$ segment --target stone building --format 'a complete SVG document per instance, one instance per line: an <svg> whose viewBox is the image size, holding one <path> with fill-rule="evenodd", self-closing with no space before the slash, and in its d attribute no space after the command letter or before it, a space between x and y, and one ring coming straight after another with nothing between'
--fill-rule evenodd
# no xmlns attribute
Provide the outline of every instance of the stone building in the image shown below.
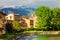
<svg viewBox="0 0 60 40"><path fill-rule="evenodd" d="M4 27L5 24L5 20L6 22L5 17L7 15L2 12L0 12L0 35L3 34L5 34L5 28L4 30L5 26Z"/></svg>

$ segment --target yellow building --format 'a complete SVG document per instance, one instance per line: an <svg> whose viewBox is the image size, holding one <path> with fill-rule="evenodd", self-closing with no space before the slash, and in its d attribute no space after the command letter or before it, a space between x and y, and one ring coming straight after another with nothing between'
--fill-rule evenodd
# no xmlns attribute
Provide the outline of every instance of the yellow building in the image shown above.
<svg viewBox="0 0 60 40"><path fill-rule="evenodd" d="M30 19L29 17L30 25L31 26L34 28L36 28L36 26L37 18L35 14L31 14Z"/></svg>
<svg viewBox="0 0 60 40"><path fill-rule="evenodd" d="M37 18L35 14L31 14L31 16L29 17L24 16L20 16L19 14L18 14L11 13L7 14L6 18L7 22L10 22L18 20L21 24L22 28L30 28L31 27L36 28L36 20Z"/></svg>
<svg viewBox="0 0 60 40"><path fill-rule="evenodd" d="M31 27L36 28L36 22L37 18L35 14L30 14L32 15L28 18L24 16L23 15L20 19L20 24L21 22L23 28L24 27L30 28Z"/></svg>
<svg viewBox="0 0 60 40"><path fill-rule="evenodd" d="M20 18L20 22L22 27L25 28L30 28L30 22L28 18L24 16L23 16L21 17Z"/></svg>
<svg viewBox="0 0 60 40"><path fill-rule="evenodd" d="M3 34L7 33L6 32L4 28L6 27L4 26L5 24L5 16L7 15L2 12L0 12L0 35Z"/></svg>
<svg viewBox="0 0 60 40"><path fill-rule="evenodd" d="M7 22L11 22L17 20L19 21L20 19L19 20L20 16L19 14L10 13L9 12L5 18Z"/></svg>

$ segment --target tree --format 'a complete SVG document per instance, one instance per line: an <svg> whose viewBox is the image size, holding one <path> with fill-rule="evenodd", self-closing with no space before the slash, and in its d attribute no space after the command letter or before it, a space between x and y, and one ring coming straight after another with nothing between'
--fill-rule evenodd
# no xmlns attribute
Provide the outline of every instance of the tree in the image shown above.
<svg viewBox="0 0 60 40"><path fill-rule="evenodd" d="M13 31L12 23L6 23L6 28L5 26L7 33L12 33Z"/></svg>
<svg viewBox="0 0 60 40"><path fill-rule="evenodd" d="M60 28L60 8L55 8L51 11L54 12L52 14L52 18L51 23L52 21L52 26L54 29L55 30L59 30Z"/></svg>
<svg viewBox="0 0 60 40"><path fill-rule="evenodd" d="M39 7L36 9L36 16L38 17L37 22L38 20L37 24L37 28L38 27L41 29L46 29L50 26L50 22L51 16L50 18L51 14L51 9L47 7L43 6Z"/></svg>
<svg viewBox="0 0 60 40"><path fill-rule="evenodd" d="M57 8L51 9L47 7L43 6L39 7L36 9L36 16L38 17L37 22L38 20L37 25L37 27L41 28L39 29L43 29L56 30L60 30L60 8Z"/></svg>
<svg viewBox="0 0 60 40"><path fill-rule="evenodd" d="M13 21L13 28L18 31L22 30L21 29L21 26L19 22L17 21Z"/></svg>

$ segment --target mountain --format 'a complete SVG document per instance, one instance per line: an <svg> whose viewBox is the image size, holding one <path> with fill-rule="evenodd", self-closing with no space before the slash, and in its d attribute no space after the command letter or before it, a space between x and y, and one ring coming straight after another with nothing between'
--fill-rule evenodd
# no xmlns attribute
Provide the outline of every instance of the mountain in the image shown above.
<svg viewBox="0 0 60 40"><path fill-rule="evenodd" d="M9 10L10 11L14 13L18 13L18 14L27 16L34 12L35 12L35 8L30 8L18 7L18 6L14 8L12 7L0 8L1 11L7 14L8 12L9 14Z"/></svg>

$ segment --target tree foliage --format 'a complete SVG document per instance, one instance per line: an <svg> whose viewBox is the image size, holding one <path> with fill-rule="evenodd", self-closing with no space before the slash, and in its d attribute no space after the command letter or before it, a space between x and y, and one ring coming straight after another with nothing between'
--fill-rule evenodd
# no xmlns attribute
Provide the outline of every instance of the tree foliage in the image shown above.
<svg viewBox="0 0 60 40"><path fill-rule="evenodd" d="M13 27L15 30L20 31L21 30L21 26L19 22L18 21L14 21L13 23Z"/></svg>
<svg viewBox="0 0 60 40"><path fill-rule="evenodd" d="M37 22L37 27L41 29L57 29L58 28L59 30L60 26L60 8L56 8L52 9L50 8L45 6L41 6L42 7L38 7L36 10Z"/></svg>
<svg viewBox="0 0 60 40"><path fill-rule="evenodd" d="M51 19L53 26L53 27L57 27L54 29L60 29L60 8L56 8L52 9L53 14L52 12L53 17L52 15L52 21Z"/></svg>
<svg viewBox="0 0 60 40"><path fill-rule="evenodd" d="M5 26L7 33L12 33L13 31L12 23L6 23L6 28Z"/></svg>
<svg viewBox="0 0 60 40"><path fill-rule="evenodd" d="M37 18L38 16L38 21L37 26L42 29L46 29L47 28L49 24L48 25L49 19L49 17L51 13L49 12L51 12L50 8L42 6L42 7L37 8L36 12Z"/></svg>

